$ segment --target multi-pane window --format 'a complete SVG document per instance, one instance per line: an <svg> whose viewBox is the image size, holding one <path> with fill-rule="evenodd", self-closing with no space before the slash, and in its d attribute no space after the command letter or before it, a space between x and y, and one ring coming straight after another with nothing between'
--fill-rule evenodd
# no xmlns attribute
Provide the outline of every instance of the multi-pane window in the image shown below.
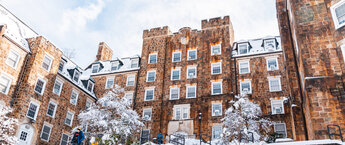
<svg viewBox="0 0 345 145"><path fill-rule="evenodd" d="M156 71L148 71L147 73L147 77L146 81L149 82L154 82L155 80L156 75Z"/></svg>
<svg viewBox="0 0 345 145"><path fill-rule="evenodd" d="M34 91L40 94L41 96L43 94L45 87L46 81L40 78L38 78L35 86Z"/></svg>
<svg viewBox="0 0 345 145"><path fill-rule="evenodd" d="M267 70L270 71L277 70L278 68L278 63L277 58L267 58Z"/></svg>
<svg viewBox="0 0 345 145"><path fill-rule="evenodd" d="M145 92L145 101L149 101L154 99L154 89L146 89Z"/></svg>
<svg viewBox="0 0 345 145"><path fill-rule="evenodd" d="M285 138L287 137L286 128L286 124L284 123L275 123L274 126L274 132L282 135L284 139Z"/></svg>
<svg viewBox="0 0 345 145"><path fill-rule="evenodd" d="M239 74L245 74L250 72L250 68L249 61L240 61L239 64Z"/></svg>
<svg viewBox="0 0 345 145"><path fill-rule="evenodd" d="M197 49L191 49L187 51L189 52L188 53L187 60L196 60L197 58Z"/></svg>
<svg viewBox="0 0 345 145"><path fill-rule="evenodd" d="M175 108L175 120L180 120L181 118L181 108Z"/></svg>
<svg viewBox="0 0 345 145"><path fill-rule="evenodd" d="M220 55L221 53L221 44L217 44L215 45L211 45L211 55Z"/></svg>
<svg viewBox="0 0 345 145"><path fill-rule="evenodd" d="M47 115L54 118L57 106L57 104L53 102L49 102L47 111Z"/></svg>
<svg viewBox="0 0 345 145"><path fill-rule="evenodd" d="M45 124L44 124L42 128L41 137L41 138L43 141L47 141L48 143L50 135L51 131L52 128L49 126Z"/></svg>
<svg viewBox="0 0 345 145"><path fill-rule="evenodd" d="M61 139L60 145L68 145L69 141L70 143L70 139L69 135L63 133Z"/></svg>
<svg viewBox="0 0 345 145"><path fill-rule="evenodd" d="M12 80L8 77L4 75L0 75L0 92L4 94L7 94L9 90Z"/></svg>
<svg viewBox="0 0 345 145"><path fill-rule="evenodd" d="M244 82L240 82L240 90L241 94L251 94L252 91L251 86L251 81L242 81Z"/></svg>
<svg viewBox="0 0 345 145"><path fill-rule="evenodd" d="M64 123L69 126L72 126L74 115L74 113L67 111L66 117Z"/></svg>
<svg viewBox="0 0 345 145"><path fill-rule="evenodd" d="M177 52L173 52L172 57L172 62L180 62L181 60L181 52L179 51Z"/></svg>
<svg viewBox="0 0 345 145"><path fill-rule="evenodd" d="M276 39L271 39L269 40L264 40L264 45L265 49L270 50L275 50L276 49L275 40Z"/></svg>
<svg viewBox="0 0 345 145"><path fill-rule="evenodd" d="M130 102L131 105L133 101L133 93L132 92L130 93L126 93L124 97Z"/></svg>
<svg viewBox="0 0 345 145"><path fill-rule="evenodd" d="M220 139L221 138L222 130L222 126L220 125L215 125L217 126L212 126L212 139Z"/></svg>
<svg viewBox="0 0 345 145"><path fill-rule="evenodd" d="M189 109L190 108L182 108L182 119L188 119Z"/></svg>
<svg viewBox="0 0 345 145"><path fill-rule="evenodd" d="M152 53L154 54L150 54L149 57L149 64L157 63L157 53Z"/></svg>
<svg viewBox="0 0 345 145"><path fill-rule="evenodd" d="M98 64L93 64L92 67L92 73L97 73L99 71L100 67L100 65Z"/></svg>
<svg viewBox="0 0 345 145"><path fill-rule="evenodd" d="M188 119L189 119L189 115L190 105L188 104L185 104L181 105L174 105L173 112L174 110L174 114L173 116L175 120Z"/></svg>
<svg viewBox="0 0 345 145"><path fill-rule="evenodd" d="M195 66L188 66L187 69L187 79L196 78L197 76L197 72L196 68L198 67Z"/></svg>
<svg viewBox="0 0 345 145"><path fill-rule="evenodd" d="M212 90L211 94L213 95L222 94L222 82L212 82L212 86L210 87L212 87L211 92Z"/></svg>
<svg viewBox="0 0 345 145"><path fill-rule="evenodd" d="M30 102L28 110L26 116L31 119L36 120L37 115L39 108L39 104L32 102Z"/></svg>
<svg viewBox="0 0 345 145"><path fill-rule="evenodd" d="M127 76L127 81L126 86L134 86L135 78L135 76L134 75L131 75Z"/></svg>
<svg viewBox="0 0 345 145"><path fill-rule="evenodd" d="M23 131L21 131L20 138L19 139L23 141L26 141L28 134L27 132Z"/></svg>
<svg viewBox="0 0 345 145"><path fill-rule="evenodd" d="M212 116L221 116L222 114L222 104L220 103L212 103Z"/></svg>
<svg viewBox="0 0 345 145"><path fill-rule="evenodd" d="M119 62L117 61L113 62L111 64L111 71L118 70L119 68Z"/></svg>
<svg viewBox="0 0 345 145"><path fill-rule="evenodd" d="M278 78L268 78L269 82L269 86L270 92L282 91L281 90L281 84L279 76Z"/></svg>
<svg viewBox="0 0 345 145"><path fill-rule="evenodd" d="M149 141L150 139L150 130L148 129L143 129L141 132L141 136L140 141L141 143L145 143Z"/></svg>
<svg viewBox="0 0 345 145"><path fill-rule="evenodd" d="M131 62L131 68L135 68L139 67L139 59L132 59Z"/></svg>
<svg viewBox="0 0 345 145"><path fill-rule="evenodd" d="M337 29L345 25L345 1L343 0L337 3L332 6L331 7L331 11L335 27Z"/></svg>
<svg viewBox="0 0 345 145"><path fill-rule="evenodd" d="M43 59L42 65L42 69L43 68L47 71L49 71L52 63L52 58L49 56L45 55Z"/></svg>
<svg viewBox="0 0 345 145"><path fill-rule="evenodd" d="M94 83L89 80L88 82L87 89L88 91L92 92L94 85Z"/></svg>
<svg viewBox="0 0 345 145"><path fill-rule="evenodd" d="M187 86L186 89L186 98L196 98L196 86Z"/></svg>
<svg viewBox="0 0 345 145"><path fill-rule="evenodd" d="M152 108L145 108L147 109L143 109L143 120L147 120L145 121L151 120L152 112Z"/></svg>
<svg viewBox="0 0 345 145"><path fill-rule="evenodd" d="M10 51L7 58L6 63L8 65L12 67L12 68L16 68L20 58L20 55L16 52L12 50L10 50Z"/></svg>
<svg viewBox="0 0 345 145"><path fill-rule="evenodd" d="M242 44L238 44L238 48L239 54L247 54L249 52L248 48L248 44L246 43Z"/></svg>
<svg viewBox="0 0 345 145"><path fill-rule="evenodd" d="M170 100L174 100L179 99L179 87L174 87L170 88Z"/></svg>
<svg viewBox="0 0 345 145"><path fill-rule="evenodd" d="M180 80L180 69L178 68L176 69L172 69L171 76L171 80Z"/></svg>
<svg viewBox="0 0 345 145"><path fill-rule="evenodd" d="M271 104L272 114L284 114L284 103L283 105L284 100L271 100Z"/></svg>
<svg viewBox="0 0 345 145"><path fill-rule="evenodd" d="M113 88L114 82L114 78L107 78L106 85L105 89L106 87L106 89Z"/></svg>
<svg viewBox="0 0 345 145"><path fill-rule="evenodd" d="M73 79L76 83L77 82L79 81L80 73L79 71L75 70L74 71Z"/></svg>
<svg viewBox="0 0 345 145"><path fill-rule="evenodd" d="M63 86L63 82L57 78L55 81L53 88L53 93L57 94L58 95L62 94L61 93L62 88Z"/></svg>
<svg viewBox="0 0 345 145"><path fill-rule="evenodd" d="M62 59L61 60L59 64L58 71L61 72L63 71L64 67L64 66L66 63L66 61Z"/></svg>
<svg viewBox="0 0 345 145"><path fill-rule="evenodd" d="M216 62L218 63L211 63L211 74L221 74L222 72L222 66L221 62Z"/></svg>
<svg viewBox="0 0 345 145"><path fill-rule="evenodd" d="M85 106L85 110L89 109L91 106L92 102L89 100L87 100Z"/></svg>
<svg viewBox="0 0 345 145"><path fill-rule="evenodd" d="M79 95L77 91L73 90L72 91L70 99L70 103L74 105L76 105L77 104L78 96Z"/></svg>

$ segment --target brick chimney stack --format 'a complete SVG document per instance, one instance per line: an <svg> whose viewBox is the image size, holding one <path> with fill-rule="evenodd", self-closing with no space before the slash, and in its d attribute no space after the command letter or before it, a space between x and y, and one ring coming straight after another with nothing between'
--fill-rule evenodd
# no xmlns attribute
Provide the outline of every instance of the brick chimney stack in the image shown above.
<svg viewBox="0 0 345 145"><path fill-rule="evenodd" d="M112 58L113 52L111 48L104 42L100 42L99 45L98 52L96 56L96 61L100 61L111 60Z"/></svg>

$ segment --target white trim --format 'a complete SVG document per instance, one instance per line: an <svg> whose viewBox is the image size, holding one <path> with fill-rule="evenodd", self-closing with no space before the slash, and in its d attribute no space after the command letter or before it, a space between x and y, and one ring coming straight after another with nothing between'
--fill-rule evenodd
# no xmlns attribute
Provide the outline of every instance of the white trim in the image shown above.
<svg viewBox="0 0 345 145"><path fill-rule="evenodd" d="M72 81L73 81L77 83L79 83L80 78L81 74L77 69L75 69L73 74ZM75 79L75 74L78 73L78 79L79 80L75 81L74 77Z"/></svg>
<svg viewBox="0 0 345 145"><path fill-rule="evenodd" d="M273 127L274 125L274 132L276 132L276 125L279 124L284 124L285 134L286 136L284 138L288 137L287 136L286 124L284 123L274 123Z"/></svg>
<svg viewBox="0 0 345 145"><path fill-rule="evenodd" d="M139 58L135 58L131 59L131 68L138 68L139 66ZM132 67L133 64L136 64L136 67ZM135 62L137 63L132 63Z"/></svg>
<svg viewBox="0 0 345 145"><path fill-rule="evenodd" d="M187 52L187 58L188 62L190 60L197 60L197 49L189 49ZM195 59L190 59L189 51L190 53L191 51L195 51Z"/></svg>
<svg viewBox="0 0 345 145"><path fill-rule="evenodd" d="M211 74L213 75L218 74L222 74L222 62L217 62L215 63L211 63ZM218 73L214 73L213 71L216 64L218 67L218 64L220 68L220 72Z"/></svg>
<svg viewBox="0 0 345 145"><path fill-rule="evenodd" d="M63 59L61 57L60 63L59 61L58 71L58 72L62 72L64 68L66 63L68 63ZM60 64L63 62L62 70L59 69L60 68Z"/></svg>
<svg viewBox="0 0 345 145"><path fill-rule="evenodd" d="M41 95L45 94L44 93L46 84L46 80L42 78L38 77L35 84L34 91L35 92ZM44 83L42 87L42 92L37 92L36 89L35 90L38 80L42 81Z"/></svg>
<svg viewBox="0 0 345 145"><path fill-rule="evenodd" d="M262 41L264 41L264 47L267 51L267 44L270 44L266 42L270 41L273 41L273 48L274 50L272 51L275 51L277 47L276 44L276 39L274 38L270 39L266 39Z"/></svg>
<svg viewBox="0 0 345 145"><path fill-rule="evenodd" d="M134 86L135 84L135 75L128 75L127 77L126 86ZM128 85L129 79L130 78L133 77L133 85Z"/></svg>
<svg viewBox="0 0 345 145"><path fill-rule="evenodd" d="M37 103L33 101L30 101L29 105L27 109L26 116L31 119L36 120L38 113L40 105ZM28 115L29 109L31 104L33 104L37 106L37 109L36 107L34 118L33 118L29 116Z"/></svg>
<svg viewBox="0 0 345 145"><path fill-rule="evenodd" d="M187 74L186 72L187 77L185 78L189 79L192 79L197 78L197 66L187 66ZM195 69L195 75L192 77L189 76L189 69Z"/></svg>
<svg viewBox="0 0 345 145"><path fill-rule="evenodd" d="M272 115L277 114L284 114L285 113L284 106L284 100L271 100L271 107ZM282 109L281 113L277 113L275 109L273 104L277 104L281 105Z"/></svg>
<svg viewBox="0 0 345 145"><path fill-rule="evenodd" d="M48 142L49 142L50 137L52 129L53 128L52 125L47 125L49 124L44 123L42 127L41 134L40 136L41 140ZM50 131L49 129L48 138L47 140L46 140L42 138L44 127L44 126L49 127Z"/></svg>
<svg viewBox="0 0 345 145"><path fill-rule="evenodd" d="M60 145L62 145L62 143L63 135L64 135L68 136L67 141L66 140L67 144L68 145L70 141L70 135L66 134L67 133L62 133L60 141Z"/></svg>
<svg viewBox="0 0 345 145"><path fill-rule="evenodd" d="M182 55L181 51L176 51L172 53L172 62L181 62L182 56ZM180 54L180 59L178 61L174 61L174 57L175 59L174 54L175 54L178 53Z"/></svg>
<svg viewBox="0 0 345 145"><path fill-rule="evenodd" d="M92 64L91 69L91 73L98 73L100 69L100 64L98 63L96 64ZM96 72L92 72L94 71L94 67L98 66L96 67L98 67Z"/></svg>
<svg viewBox="0 0 345 145"><path fill-rule="evenodd" d="M238 66L239 70L239 74L245 74L250 73L250 61L248 60L240 60L242 61L238 61L239 68ZM243 63L247 63L248 67L248 72L242 72L241 70L241 66L244 65ZM241 64L242 62L242 65Z"/></svg>
<svg viewBox="0 0 345 145"><path fill-rule="evenodd" d="M211 82L211 95L216 95L223 94L222 89L223 91L222 86L222 81L217 81L219 82ZM213 88L215 84L220 84L220 86L221 92L216 94L212 91L214 91L214 88Z"/></svg>
<svg viewBox="0 0 345 145"><path fill-rule="evenodd" d="M133 102L134 92L127 92L124 94L124 98L126 98L132 105ZM132 97L130 99L127 97Z"/></svg>
<svg viewBox="0 0 345 145"><path fill-rule="evenodd" d="M142 118L144 119L145 116L144 115L146 111L150 112L150 116L148 120L145 121L150 121L152 118L152 108L144 108L143 111Z"/></svg>
<svg viewBox="0 0 345 145"><path fill-rule="evenodd" d="M238 55L248 54L249 52L249 44L247 43L241 43L237 44L238 48L237 46L238 51ZM244 54L239 53L242 52L240 50L240 46L243 46L241 45L246 45L246 47L247 53L242 53Z"/></svg>
<svg viewBox="0 0 345 145"><path fill-rule="evenodd" d="M58 95L59 97L61 94L61 90L62 92L64 82L60 79L59 79L57 76L53 86L53 93ZM57 93L54 91L55 87L55 86L57 82L61 83L61 85L58 93Z"/></svg>
<svg viewBox="0 0 345 145"><path fill-rule="evenodd" d="M48 104L47 111L46 110L46 115L51 117L54 118L56 113L57 107L58 106L57 103L56 103L52 101L51 100ZM53 112L53 116L52 116L48 114L49 106L51 104L55 105Z"/></svg>
<svg viewBox="0 0 345 145"><path fill-rule="evenodd" d="M105 88L106 89L108 89L113 88L115 81L115 77L109 77L106 79ZM108 88L108 83L110 79L111 81L112 79L113 83L110 88L109 86Z"/></svg>
<svg viewBox="0 0 345 145"><path fill-rule="evenodd" d="M92 100L88 99L87 98L85 105L85 110L86 110L90 107L93 102ZM90 106L87 107L86 103L87 105L89 103Z"/></svg>
<svg viewBox="0 0 345 145"><path fill-rule="evenodd" d="M252 92L251 80L245 80L241 82L240 83L240 92L242 95L245 94L251 94ZM249 90L250 88L249 92L246 93L242 92L242 83L249 83L249 88L250 86Z"/></svg>
<svg viewBox="0 0 345 145"><path fill-rule="evenodd" d="M0 93L7 95L10 89L12 82L12 77L10 77L7 75L3 73L0 75L0 80L3 76L4 78L9 80L8 85L7 84L5 92L0 91Z"/></svg>
<svg viewBox="0 0 345 145"><path fill-rule="evenodd" d="M74 105L77 105L79 93L77 90L73 89L70 96L70 103ZM76 94L75 103L72 102L72 98L73 92Z"/></svg>
<svg viewBox="0 0 345 145"><path fill-rule="evenodd" d="M222 50L221 43L220 44L212 45L211 46L211 56L214 55L221 55L222 54ZM214 46L215 47L216 47L219 46L219 53L213 53Z"/></svg>
<svg viewBox="0 0 345 145"><path fill-rule="evenodd" d="M70 126L72 126L74 117L74 113L69 111L67 111L66 116L64 120L64 124ZM68 113L72 114L72 116L70 120L71 120L70 124L67 124L66 121Z"/></svg>
<svg viewBox="0 0 345 145"><path fill-rule="evenodd" d="M219 136L220 138L222 133L223 127L222 125L213 125L212 128L212 139L215 140L216 139L220 139L218 138L214 138L214 133L216 128L219 129L220 128L221 129L220 132L220 136Z"/></svg>
<svg viewBox="0 0 345 145"><path fill-rule="evenodd" d="M212 103L212 116L222 116L222 109L223 111L222 107L222 103ZM220 115L216 115L214 111L216 111L214 109L214 105L215 107L216 105L220 105Z"/></svg>
<svg viewBox="0 0 345 145"><path fill-rule="evenodd" d="M341 49L343 57L344 63L345 61L345 44L343 44L342 46L341 44Z"/></svg>
<svg viewBox="0 0 345 145"><path fill-rule="evenodd" d="M46 52L44 58L43 56L41 67L48 72L50 72L51 66L54 59L52 56L47 53ZM44 68L43 67L44 59L46 58L50 59L50 63L48 65L48 70L47 70Z"/></svg>
<svg viewBox="0 0 345 145"><path fill-rule="evenodd" d="M150 70L152 71L147 71L146 82L154 82L156 79L156 70ZM154 72L154 77L153 81L149 81L148 78L149 80L149 73L151 73Z"/></svg>
<svg viewBox="0 0 345 145"><path fill-rule="evenodd" d="M182 107L181 113L182 111L181 116L183 117L181 117L183 120L191 118L190 117L190 107ZM184 114L186 113L187 114L187 117L184 117ZM184 113L185 108L187 111L188 112L185 112Z"/></svg>
<svg viewBox="0 0 345 145"><path fill-rule="evenodd" d="M269 84L269 88L270 92L277 92L282 91L281 85L281 81L279 76L277 77L268 77ZM278 80L279 86L279 90L272 90L271 85L271 81L274 80Z"/></svg>
<svg viewBox="0 0 345 145"><path fill-rule="evenodd" d="M155 89L153 88L149 88L151 89L145 89L145 92L144 101L149 101L154 100L154 95ZM147 91L151 91L152 90L153 91L153 95L152 99L148 100L146 99L147 97Z"/></svg>
<svg viewBox="0 0 345 145"><path fill-rule="evenodd" d="M196 85L192 85L190 86L186 86L186 98L196 98L196 95L197 91L196 90L197 86ZM195 96L193 97L188 97L188 92L189 94L188 89L190 88L194 88L195 94Z"/></svg>
<svg viewBox="0 0 345 145"><path fill-rule="evenodd" d="M333 21L334 23L335 29L338 29L344 26L345 24L345 23L339 25L339 21L336 15L335 10L337 8L345 4L345 0L340 0L339 2L335 4L330 7L331 12Z"/></svg>
<svg viewBox="0 0 345 145"><path fill-rule="evenodd" d="M178 100L180 97L180 88L178 87L172 87L170 88L170 92L169 97L170 95L169 99L172 100ZM177 89L178 94L177 92L177 98L172 99L172 91L173 89Z"/></svg>
<svg viewBox="0 0 345 145"><path fill-rule="evenodd" d="M95 84L90 80L88 80L87 88L86 89L91 92L93 92L94 86ZM88 89L90 84L92 84L91 90Z"/></svg>
<svg viewBox="0 0 345 145"><path fill-rule="evenodd" d="M265 59L267 60L266 61L267 71L270 71L279 70L278 58L276 57L269 57ZM269 60L275 60L277 65L277 67L276 68L272 70L268 65L269 63L268 64Z"/></svg>
<svg viewBox="0 0 345 145"><path fill-rule="evenodd" d="M153 64L157 63L158 59L158 53L152 53L150 54L149 55L148 64ZM152 54L153 55L156 55L156 61L154 63L150 63L151 59Z"/></svg>
<svg viewBox="0 0 345 145"><path fill-rule="evenodd" d="M171 72L171 80L180 80L181 76L181 68L174 68L176 69L172 69ZM177 79L173 79L173 71L179 71L179 78Z"/></svg>
<svg viewBox="0 0 345 145"><path fill-rule="evenodd" d="M17 68L17 66L21 57L19 53L12 49L10 49L9 54L8 52L7 58L5 63L9 66L16 70ZM11 66L8 62L8 58L9 60L10 53L12 53L18 56L16 60L15 59L15 63L14 66Z"/></svg>

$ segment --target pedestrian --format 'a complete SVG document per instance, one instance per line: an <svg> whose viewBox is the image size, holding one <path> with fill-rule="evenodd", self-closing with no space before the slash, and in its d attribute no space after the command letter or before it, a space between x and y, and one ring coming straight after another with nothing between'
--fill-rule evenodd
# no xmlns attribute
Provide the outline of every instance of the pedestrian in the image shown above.
<svg viewBox="0 0 345 145"><path fill-rule="evenodd" d="M83 133L80 128L79 126L76 132L75 132L73 137L71 141L72 145L81 145L83 140L85 139L83 138L85 138Z"/></svg>

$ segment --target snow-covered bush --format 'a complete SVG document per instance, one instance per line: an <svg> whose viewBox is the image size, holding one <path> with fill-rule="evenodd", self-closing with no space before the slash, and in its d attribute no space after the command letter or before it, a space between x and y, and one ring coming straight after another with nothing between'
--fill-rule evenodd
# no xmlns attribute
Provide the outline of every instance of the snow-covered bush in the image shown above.
<svg viewBox="0 0 345 145"><path fill-rule="evenodd" d="M95 136L100 133L104 134L104 141L111 142L117 142L123 140L125 140L136 131L139 132L141 127L145 125L141 121L139 116L131 107L131 102L123 97L119 97L119 94L124 91L122 88L116 85L114 89L108 92L105 96L101 98L95 103L91 104L90 108L84 111L79 114L78 118L81 124L80 126L88 126L88 134L91 136Z"/></svg>
<svg viewBox="0 0 345 145"><path fill-rule="evenodd" d="M262 113L261 109L259 105L252 102L245 96L235 96L235 101L229 103L233 103L231 107L226 110L225 116L222 120L224 127L222 138L223 144L231 144L229 143L238 144L243 138L242 142L245 142L254 138L254 142L258 142L266 139L267 135L271 129L272 122L269 120L261 117Z"/></svg>
<svg viewBox="0 0 345 145"><path fill-rule="evenodd" d="M10 145L18 143L17 142L17 138L15 135L15 127L16 127L18 122L17 119L12 118L8 116L12 111L12 109L10 107L6 106L1 106L0 104L0 140L0 144L6 145L6 144Z"/></svg>

